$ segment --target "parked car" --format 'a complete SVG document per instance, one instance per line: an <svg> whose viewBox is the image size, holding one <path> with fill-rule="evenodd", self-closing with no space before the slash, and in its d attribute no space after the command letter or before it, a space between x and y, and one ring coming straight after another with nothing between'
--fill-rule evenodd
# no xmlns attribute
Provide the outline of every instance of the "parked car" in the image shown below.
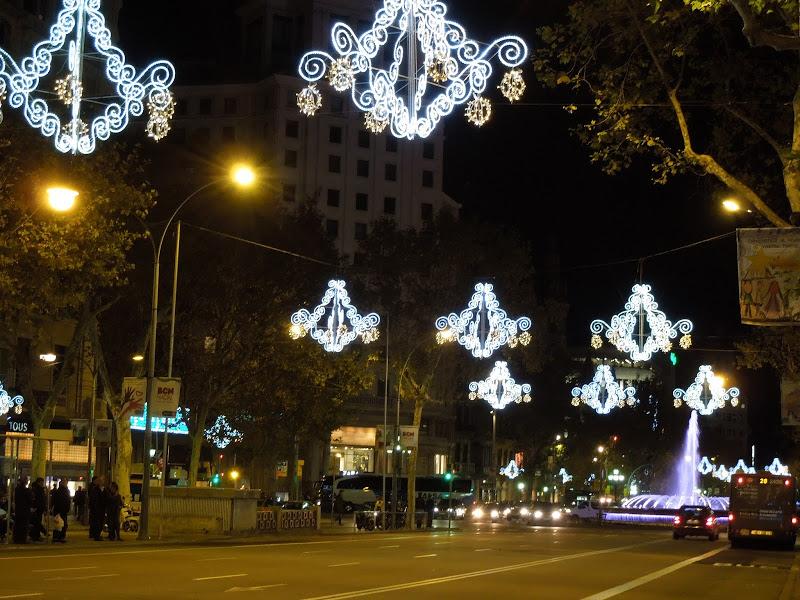
<svg viewBox="0 0 800 600"><path fill-rule="evenodd" d="M684 505L679 509L674 518L673 523L673 539L681 539L687 536L699 536L708 537L711 542L719 538L719 525L713 511L708 507L704 506Z"/></svg>
<svg viewBox="0 0 800 600"><path fill-rule="evenodd" d="M309 501L285 501L280 503L280 507L284 510L307 510L312 508L312 503Z"/></svg>
<svg viewBox="0 0 800 600"><path fill-rule="evenodd" d="M575 506L567 507L562 510L566 518L573 522L577 522L589 520L597 520L599 517L600 508L598 503L593 501L578 501Z"/></svg>

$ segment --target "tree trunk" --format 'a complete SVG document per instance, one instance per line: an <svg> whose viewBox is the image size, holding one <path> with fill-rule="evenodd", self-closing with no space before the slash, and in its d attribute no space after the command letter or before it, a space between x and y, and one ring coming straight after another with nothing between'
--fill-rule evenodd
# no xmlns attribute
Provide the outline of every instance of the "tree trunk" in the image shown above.
<svg viewBox="0 0 800 600"><path fill-rule="evenodd" d="M800 213L800 159L793 158L787 162L784 168L784 181L786 193L789 201L792 213Z"/></svg>
<svg viewBox="0 0 800 600"><path fill-rule="evenodd" d="M419 447L419 436L418 438L418 447L412 451L409 457L408 469L407 500L407 508L406 529L413 530L415 521L414 515L416 511L416 484L417 462ZM415 401L413 425L418 431L421 424L421 418L425 402L422 396L418 395Z"/></svg>
<svg viewBox="0 0 800 600"><path fill-rule="evenodd" d="M198 410L193 424L191 438L192 445L189 472L189 487L195 487L197 482L198 471L205 431L205 426L209 412L207 399L205 399Z"/></svg>
<svg viewBox="0 0 800 600"><path fill-rule="evenodd" d="M293 501L297 500L297 479L298 444L296 436L293 436L290 445L289 458L287 462L287 474L288 498Z"/></svg>
<svg viewBox="0 0 800 600"><path fill-rule="evenodd" d="M116 445L115 454L116 459L112 467L112 477L119 487L119 492L125 501L131 500L130 483L130 477L132 453L132 444L129 413L115 419L116 432L115 441Z"/></svg>
<svg viewBox="0 0 800 600"><path fill-rule="evenodd" d="M46 427L43 424L34 422L34 437L32 441L31 472L31 479L32 481L40 477L45 479L46 475L46 470L47 454L49 445L47 441L43 440L39 437L41 430Z"/></svg>

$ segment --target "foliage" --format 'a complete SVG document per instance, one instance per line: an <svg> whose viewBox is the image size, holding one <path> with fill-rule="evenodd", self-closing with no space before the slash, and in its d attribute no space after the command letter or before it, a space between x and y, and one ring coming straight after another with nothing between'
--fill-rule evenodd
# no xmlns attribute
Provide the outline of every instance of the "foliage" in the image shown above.
<svg viewBox="0 0 800 600"><path fill-rule="evenodd" d="M772 328L755 328L748 338L736 344L737 348L741 353L737 358L737 365L741 368L759 369L765 367L771 367L781 374L788 377L797 377L800 373L800 331L795 327L776 327Z"/></svg>

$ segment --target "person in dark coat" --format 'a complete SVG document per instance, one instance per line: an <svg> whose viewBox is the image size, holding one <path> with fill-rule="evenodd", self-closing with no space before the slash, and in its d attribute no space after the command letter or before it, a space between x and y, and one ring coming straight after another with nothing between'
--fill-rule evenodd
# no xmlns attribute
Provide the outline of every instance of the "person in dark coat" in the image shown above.
<svg viewBox="0 0 800 600"><path fill-rule="evenodd" d="M106 508L105 504L106 498L103 478L99 476L94 476L88 492L89 520L89 532L90 538L96 541L103 541L101 535L105 518Z"/></svg>
<svg viewBox="0 0 800 600"><path fill-rule="evenodd" d="M53 542L65 543L67 531L68 517L71 505L71 496L65 480L61 479L53 497L52 512L54 516L58 515L63 521L63 528L59 531L53 529Z"/></svg>
<svg viewBox="0 0 800 600"><path fill-rule="evenodd" d="M0 490L0 543L5 542L8 530L9 516L8 511L9 507L8 500L8 493L6 488L4 486Z"/></svg>
<svg viewBox="0 0 800 600"><path fill-rule="evenodd" d="M123 500L119 492L119 488L116 482L112 482L107 492L106 499L106 508L108 531L109 532L108 539L111 540L122 541L120 535L120 513L123 506Z"/></svg>
<svg viewBox="0 0 800 600"><path fill-rule="evenodd" d="M342 523L342 517L344 510L344 502L341 490L335 495L334 508L337 522L340 526Z"/></svg>
<svg viewBox="0 0 800 600"><path fill-rule="evenodd" d="M36 479L31 487L33 492L33 512L31 526L31 537L32 541L37 542L41 541L42 534L48 534L43 523L43 517L47 509L47 491L44 483L44 479L40 477Z"/></svg>
<svg viewBox="0 0 800 600"><path fill-rule="evenodd" d="M13 542L17 544L23 544L27 543L28 536L31 517L31 511L33 507L33 493L28 487L28 476L23 476L19 480L14 492L14 500L13 504L14 512Z"/></svg>
<svg viewBox="0 0 800 600"><path fill-rule="evenodd" d="M435 501L433 497L429 496L425 502L425 509L427 517L427 527L431 528L433 524L434 511L435 505Z"/></svg>
<svg viewBox="0 0 800 600"><path fill-rule="evenodd" d="M85 510L86 502L86 491L81 487L83 486L78 486L73 501L75 510L75 514L77 521L83 523L84 519Z"/></svg>

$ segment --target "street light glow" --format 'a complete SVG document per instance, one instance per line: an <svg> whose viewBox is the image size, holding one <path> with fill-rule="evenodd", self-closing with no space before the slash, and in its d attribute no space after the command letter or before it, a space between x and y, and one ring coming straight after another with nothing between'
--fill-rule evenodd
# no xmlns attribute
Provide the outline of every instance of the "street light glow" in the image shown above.
<svg viewBox="0 0 800 600"><path fill-rule="evenodd" d="M604 446L600 445L597 448L598 453L603 453L605 449Z"/></svg>
<svg viewBox="0 0 800 600"><path fill-rule="evenodd" d="M737 199L731 198L727 198L722 201L722 206L724 210L730 213L735 213L741 211L741 205Z"/></svg>
<svg viewBox="0 0 800 600"><path fill-rule="evenodd" d="M231 171L231 178L235 184L241 187L248 187L252 186L256 179L256 173L251 167L245 164L236 164Z"/></svg>
<svg viewBox="0 0 800 600"><path fill-rule="evenodd" d="M232 469L229 474L230 478L234 480L234 482L239 479L240 474L238 470L236 469Z"/></svg>
<svg viewBox="0 0 800 600"><path fill-rule="evenodd" d="M74 207L76 199L80 193L70 188L62 187L51 187L47 189L48 204L53 211L58 212L68 212Z"/></svg>
<svg viewBox="0 0 800 600"><path fill-rule="evenodd" d="M57 357L55 354L51 353L45 353L47 354L43 354L39 355L39 359L44 362L48 363L52 363L56 361Z"/></svg>
<svg viewBox="0 0 800 600"><path fill-rule="evenodd" d="M137 362L141 362L144 360L144 356L141 354L136 354L132 356L132 361Z"/></svg>

